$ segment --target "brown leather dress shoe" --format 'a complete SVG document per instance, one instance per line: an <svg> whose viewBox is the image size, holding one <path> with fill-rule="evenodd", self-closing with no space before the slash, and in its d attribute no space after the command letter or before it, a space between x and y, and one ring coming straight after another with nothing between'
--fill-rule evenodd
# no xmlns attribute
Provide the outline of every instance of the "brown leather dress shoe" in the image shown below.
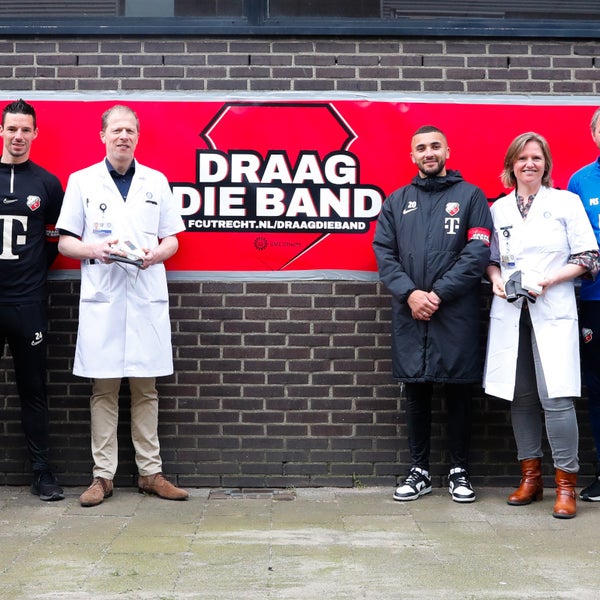
<svg viewBox="0 0 600 600"><path fill-rule="evenodd" d="M90 486L80 495L80 504L84 507L89 507L101 504L105 498L113 496L113 481L100 477L95 477Z"/></svg>
<svg viewBox="0 0 600 600"><path fill-rule="evenodd" d="M138 491L141 493L145 493L157 495L161 498L171 500L184 500L189 497L189 493L186 491L173 485L166 479L162 473L159 473L148 476L139 476L138 481Z"/></svg>

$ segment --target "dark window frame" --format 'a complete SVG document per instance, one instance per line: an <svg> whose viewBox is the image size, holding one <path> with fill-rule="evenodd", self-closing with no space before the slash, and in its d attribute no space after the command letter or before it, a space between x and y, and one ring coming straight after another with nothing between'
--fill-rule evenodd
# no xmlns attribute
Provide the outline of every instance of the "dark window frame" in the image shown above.
<svg viewBox="0 0 600 600"><path fill-rule="evenodd" d="M27 19L5 19L0 24L0 34L6 38L18 36L62 36L66 35L87 36L188 36L192 35L213 36L283 36L306 37L322 36L331 37L398 37L421 38L538 38L561 39L598 39L598 21L564 21L554 20L538 21L507 20L500 23L496 20L478 19L410 19L397 23L393 23L377 20L350 19L322 20L296 19L292 23L276 22L257 25L246 22L219 19L161 18L130 18L98 19L90 17L57 20L49 19L38 22Z"/></svg>
<svg viewBox="0 0 600 600"><path fill-rule="evenodd" d="M310 36L347 37L472 38L540 38L563 39L597 39L600 19L563 19L464 17L435 16L427 17L415 16L395 19L375 18L268 18L267 0L244 0L243 17L101 17L93 16L32 19L30 14L17 18L3 18L0 22L0 34L5 37L24 36L62 36L69 35L92 36L188 36L192 35L213 36L286 36L303 37Z"/></svg>

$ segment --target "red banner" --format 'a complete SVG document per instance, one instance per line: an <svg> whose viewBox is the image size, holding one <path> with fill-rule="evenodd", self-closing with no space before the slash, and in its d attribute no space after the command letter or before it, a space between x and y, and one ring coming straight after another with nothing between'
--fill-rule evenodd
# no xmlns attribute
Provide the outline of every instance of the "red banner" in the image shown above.
<svg viewBox="0 0 600 600"><path fill-rule="evenodd" d="M459 170L466 179L482 188L490 200L505 192L499 178L506 149L515 135L533 130L548 138L554 158L554 185L565 188L571 173L598 155L588 130L595 106L552 99L552 103L527 104L510 101L437 102L358 100L197 101L105 99L91 101L76 99L53 100L25 98L36 107L40 134L33 145L32 159L59 176L65 186L70 173L101 160L105 153L99 137L101 112L119 102L132 107L140 117L141 129L136 158L143 164L158 169L168 177L186 225L186 232L180 235L180 250L169 262L169 271L213 273L252 277L269 273L295 278L306 276L373 277L377 270L371 246L375 222L385 196L410 181L417 172L409 157L411 135L420 125L434 124L446 132L451 152L447 167ZM63 259L57 268L69 269L74 266Z"/></svg>

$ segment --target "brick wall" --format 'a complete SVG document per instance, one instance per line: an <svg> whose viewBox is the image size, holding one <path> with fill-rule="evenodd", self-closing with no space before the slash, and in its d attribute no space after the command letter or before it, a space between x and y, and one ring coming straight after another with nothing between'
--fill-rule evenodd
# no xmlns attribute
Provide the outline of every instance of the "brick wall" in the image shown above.
<svg viewBox="0 0 600 600"><path fill-rule="evenodd" d="M228 39L160 38L52 38L30 39L0 39L0 76L4 90L67 91L216 91L220 92L305 91L435 92L489 94L571 94L592 95L600 92L598 43L590 41L556 41L513 39L466 40L454 39L341 39L239 38Z"/></svg>
<svg viewBox="0 0 600 600"><path fill-rule="evenodd" d="M239 282L174 281L170 283L176 373L160 380L160 432L165 471L187 486L313 486L392 485L407 466L406 434L398 386L390 379L388 294L379 283L340 281ZM600 46L597 42L525 40L460 40L273 38L55 38L25 39L0 39L0 80L5 92L128 92L265 92L272 91L594 95L600 93ZM78 281L53 280L50 284L49 390L52 422L52 462L64 485L87 484L91 469L89 446L89 382L70 375L77 324ZM516 480L517 468L507 403L478 394L474 404L473 475L476 483L503 484ZM10 358L0 358L0 484L25 484L29 479ZM130 485L136 471L129 439L127 392L124 388L119 434L121 451L117 485ZM439 484L447 469L443 401L436 397L432 468ZM582 472L591 473L592 448L584 398L579 403ZM485 321L489 305L489 288L485 285L480 317ZM544 467L550 474L549 456Z"/></svg>

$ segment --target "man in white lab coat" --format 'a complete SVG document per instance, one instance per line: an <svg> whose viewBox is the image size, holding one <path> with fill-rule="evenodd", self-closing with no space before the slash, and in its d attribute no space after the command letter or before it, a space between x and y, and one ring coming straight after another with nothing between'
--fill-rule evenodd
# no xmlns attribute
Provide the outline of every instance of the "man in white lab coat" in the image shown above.
<svg viewBox="0 0 600 600"><path fill-rule="evenodd" d="M163 262L178 250L177 234L185 229L166 177L162 173L139 164L133 157L139 138L139 120L132 108L116 105L103 113L100 137L106 148L106 158L101 162L72 174L69 179L57 228L60 232L59 251L64 255L81 261L81 291L74 375L93 378L91 403L92 453L94 464L92 485L80 496L81 506L96 506L113 493L113 481L118 461L117 435L119 391L122 377L128 377L131 394L131 432L139 474L138 490L172 500L185 500L189 493L171 484L163 475L158 436L158 399L154 378L173 373L171 335L166 274Z"/></svg>

